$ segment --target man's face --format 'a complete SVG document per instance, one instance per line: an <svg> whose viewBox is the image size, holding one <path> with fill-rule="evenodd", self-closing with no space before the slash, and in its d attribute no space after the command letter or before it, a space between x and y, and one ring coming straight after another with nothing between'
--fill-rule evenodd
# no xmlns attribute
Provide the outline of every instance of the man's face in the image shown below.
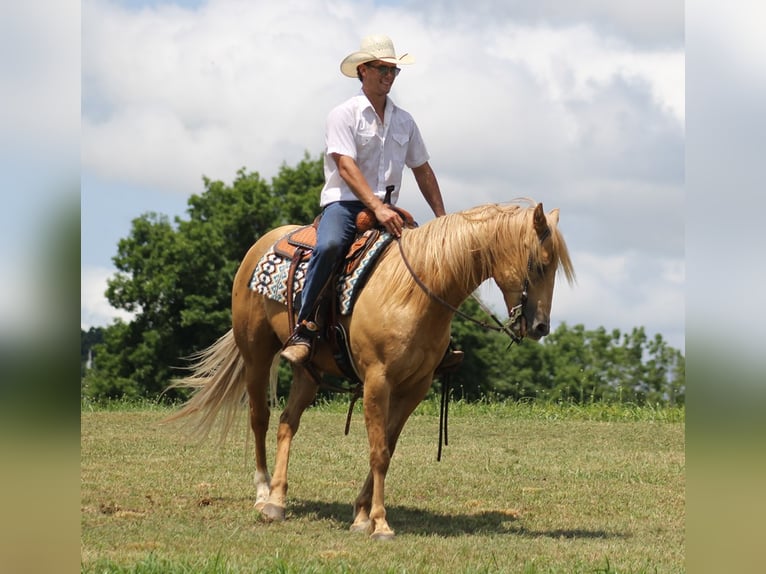
<svg viewBox="0 0 766 574"><path fill-rule="evenodd" d="M366 63L361 66L362 82L365 91L379 95L387 95L392 87L395 77L399 74L399 69L393 64L378 60Z"/></svg>

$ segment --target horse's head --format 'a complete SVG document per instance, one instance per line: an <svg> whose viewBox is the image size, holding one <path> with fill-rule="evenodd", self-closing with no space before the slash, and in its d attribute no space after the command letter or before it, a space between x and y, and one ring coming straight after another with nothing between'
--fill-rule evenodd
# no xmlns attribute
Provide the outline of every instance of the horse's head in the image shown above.
<svg viewBox="0 0 766 574"><path fill-rule="evenodd" d="M528 209L532 216L525 216L523 227L517 239L524 247L519 250L512 250L514 259L510 261L501 257L497 258L493 274L494 280L503 293L509 317L507 326L517 339L528 337L536 341L550 332L550 317L556 274L559 269L563 271L570 284L574 281L574 272L565 242L558 229L559 211L555 209L546 214L540 202L534 209Z"/></svg>

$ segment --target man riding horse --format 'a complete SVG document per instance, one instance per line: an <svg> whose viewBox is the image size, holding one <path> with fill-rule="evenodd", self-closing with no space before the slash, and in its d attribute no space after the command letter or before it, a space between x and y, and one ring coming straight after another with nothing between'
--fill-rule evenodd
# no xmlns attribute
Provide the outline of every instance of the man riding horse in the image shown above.
<svg viewBox="0 0 766 574"><path fill-rule="evenodd" d="M362 84L361 91L332 110L327 119L324 164L325 182L320 199L322 215L317 227L316 242L307 270L296 327L280 355L294 364L302 364L310 359L314 340L320 331L315 316L319 299L330 282L357 232L356 220L359 213L366 209L373 213L378 224L395 237L399 238L405 221L393 207L399 196L404 165L411 168L420 191L437 218L446 214L437 178L428 162L429 156L419 130L412 116L393 102L388 95L395 79L401 70L397 65L414 63L414 57L408 54L397 57L391 39L382 35L371 35L362 40L360 50L352 53L342 61L340 69L345 76L358 78ZM446 354L446 362L459 362L459 357Z"/></svg>

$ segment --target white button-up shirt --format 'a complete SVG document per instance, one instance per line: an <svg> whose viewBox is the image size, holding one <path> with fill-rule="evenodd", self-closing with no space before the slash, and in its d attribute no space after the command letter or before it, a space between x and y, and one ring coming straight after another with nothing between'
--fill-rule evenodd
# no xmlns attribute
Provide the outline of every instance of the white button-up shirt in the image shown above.
<svg viewBox="0 0 766 574"><path fill-rule="evenodd" d="M339 175L338 167L331 154L336 153L353 158L373 191L381 199L385 198L387 188L394 185L390 203L395 204L399 194L404 166L415 168L428 161L429 156L416 123L410 114L397 106L388 97L382 124L367 96L361 92L330 111L327 119L326 132L326 148L324 162L325 183L320 199L321 207L336 201L359 200Z"/></svg>

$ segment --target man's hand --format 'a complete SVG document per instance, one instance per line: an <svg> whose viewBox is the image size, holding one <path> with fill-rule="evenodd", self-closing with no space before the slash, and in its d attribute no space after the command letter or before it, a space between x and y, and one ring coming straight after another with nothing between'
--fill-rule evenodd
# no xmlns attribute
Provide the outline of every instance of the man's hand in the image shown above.
<svg viewBox="0 0 766 574"><path fill-rule="evenodd" d="M401 233L404 223L400 215L388 205L382 202L374 211L375 216L380 225L382 225L386 230L397 238L401 237Z"/></svg>

